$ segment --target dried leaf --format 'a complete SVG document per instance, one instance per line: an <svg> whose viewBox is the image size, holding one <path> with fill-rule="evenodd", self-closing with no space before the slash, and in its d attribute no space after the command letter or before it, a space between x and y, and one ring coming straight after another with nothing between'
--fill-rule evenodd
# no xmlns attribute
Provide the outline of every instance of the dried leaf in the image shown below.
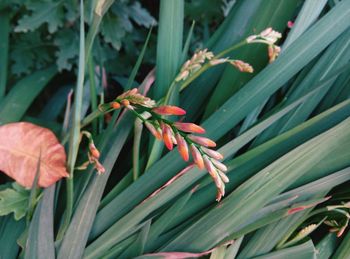
<svg viewBox="0 0 350 259"><path fill-rule="evenodd" d="M18 184L28 188L32 187L37 168L37 164L41 151L41 158L40 173L38 185L41 187L48 187L62 178L68 176L66 168L66 156L64 148L59 142L54 133L47 129L27 122L21 122L17 123L12 123L0 127L0 170L12 178L15 179Z"/></svg>

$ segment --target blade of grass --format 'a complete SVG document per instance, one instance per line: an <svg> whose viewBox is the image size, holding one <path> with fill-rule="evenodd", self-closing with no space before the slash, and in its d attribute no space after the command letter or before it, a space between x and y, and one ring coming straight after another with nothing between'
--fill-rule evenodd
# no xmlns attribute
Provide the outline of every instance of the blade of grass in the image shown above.
<svg viewBox="0 0 350 259"><path fill-rule="evenodd" d="M157 57L156 64L157 68L156 73L156 86L154 89L154 99L159 99L165 95L179 68L182 49L183 22L184 16L184 0L161 0L160 4L159 23L157 45Z"/></svg>
<svg viewBox="0 0 350 259"><path fill-rule="evenodd" d="M350 232L347 232L347 233L341 242L338 248L337 248L335 253L332 257L332 259L340 259L349 258L350 254Z"/></svg>
<svg viewBox="0 0 350 259"><path fill-rule="evenodd" d="M264 255L256 257L253 258L255 259L283 259L287 258L291 259L310 258L316 258L316 251L312 241L310 240L302 244L292 247L277 251Z"/></svg>
<svg viewBox="0 0 350 259"><path fill-rule="evenodd" d="M43 89L57 72L56 67L50 67L50 68L36 72L24 78L18 82L12 87L10 91L0 102L0 125L11 122L15 122L21 119L33 101L37 96ZM31 91L27 91L30 86Z"/></svg>
<svg viewBox="0 0 350 259"><path fill-rule="evenodd" d="M145 54L151 35L153 27L151 27L148 34L142 49L134 66L129 77L126 87L125 86L124 90L130 90L135 80L137 73L138 72Z"/></svg>
<svg viewBox="0 0 350 259"><path fill-rule="evenodd" d="M326 47L345 30L350 26L346 21L350 18L350 1L343 1L335 6L335 7L305 33L292 43L288 49L273 63L255 77L243 88L236 94L227 101L210 117L202 125L206 128L209 136L215 140L224 134L239 122L255 108L257 104L263 101L277 90Z"/></svg>
<svg viewBox="0 0 350 259"><path fill-rule="evenodd" d="M134 258L138 256L143 254L145 246L148 241L148 237L150 229L151 224L151 220L147 220L149 221L146 221L144 226L140 231L137 238L134 243L127 248L121 255L118 256L121 258Z"/></svg>
<svg viewBox="0 0 350 259"><path fill-rule="evenodd" d="M84 16L84 4L82 0L80 2L80 34L79 55L78 78L75 93L74 105L72 113L72 123L70 131L69 146L67 162L67 166L69 171L69 178L66 182L66 192L67 197L66 208L64 215L64 219L59 231L57 235L57 240L60 241L69 225L69 223L73 213L74 193L73 178L74 180L74 169L78 153L80 140L81 117L82 107L84 86L85 66L85 44L84 39L85 39Z"/></svg>
<svg viewBox="0 0 350 259"><path fill-rule="evenodd" d="M164 248L164 251L172 251L182 249L186 243L186 248L191 251L204 250L222 240L229 230L242 223L248 215L264 205L272 197L285 189L297 179L304 175L313 165L331 154L336 155L335 149L341 143L349 140L350 135L342 133L350 126L350 120L346 119L335 127L299 146L270 165L251 178L233 192L217 207L208 213L193 225L185 230L182 234L178 236ZM198 236L199 229L202 232L201 237L194 240L194 236ZM293 167L293 174L288 173Z"/></svg>
<svg viewBox="0 0 350 259"><path fill-rule="evenodd" d="M258 72L264 68L268 62L266 54L266 46L248 45L232 53L231 57L247 62L253 65L255 74L243 73L234 68L230 64L226 66L221 78L210 97L209 101L204 114L204 118L207 118L231 96L236 92ZM254 17L250 27L246 31L244 36L246 37L250 34L255 34L255 33L263 30L268 27L272 27L278 31L282 31L286 28L287 21L291 19L299 2L300 1L285 1L271 0L264 2L264 6L260 9L258 14Z"/></svg>
<svg viewBox="0 0 350 259"><path fill-rule="evenodd" d="M156 72L156 85L153 91L154 99L158 100L165 95L171 95L171 98L165 98L167 99L164 104L176 104L179 95L178 91L178 87L172 87L172 83L175 78L177 72L178 72L181 60L183 27L184 17L184 0L161 0L160 2L159 25L157 43ZM163 150L163 144L156 140L151 140L151 146L150 155L145 168L148 168L156 161L160 158Z"/></svg>
<svg viewBox="0 0 350 259"><path fill-rule="evenodd" d="M338 242L338 238L337 238L335 233L328 233L316 246L317 254L317 258L320 259L326 259L331 258L332 255L336 249Z"/></svg>
<svg viewBox="0 0 350 259"><path fill-rule="evenodd" d="M218 53L237 43L245 36L249 35L248 28L253 27L252 22L256 16L258 16L260 10L266 8L265 3L268 1L262 0L258 0L256 1L240 1L233 7L228 16L209 40L206 46L215 53ZM215 85L220 78L224 70L224 66L216 66L202 75L187 88L181 95L181 105L187 112L186 117L193 122L198 115L201 106L203 110L203 103L215 86ZM227 35L231 35L228 38Z"/></svg>
<svg viewBox="0 0 350 259"><path fill-rule="evenodd" d="M37 206L32 220L29 228L28 239L27 243L26 248L25 258L31 258L54 259L55 257L54 235L53 214L54 208L53 206L55 190L55 185L44 190L43 197Z"/></svg>
<svg viewBox="0 0 350 259"><path fill-rule="evenodd" d="M288 96L287 103L290 102L316 85L318 81L322 81L335 71L345 66L348 62L347 55L348 57L350 51L349 47L350 41L350 29L344 33L333 43L331 45L318 61L310 72L296 89ZM291 128L307 119L307 118L317 106L323 97L328 91L336 79L335 77L323 91L311 98L292 113L278 123L272 128L266 132L253 143L256 145L265 141L270 138Z"/></svg>
<svg viewBox="0 0 350 259"><path fill-rule="evenodd" d="M8 216L0 218L0 258L17 258L20 246L17 244L17 240L21 234L22 234L25 229L26 223L24 218L16 222L12 214Z"/></svg>
<svg viewBox="0 0 350 259"><path fill-rule="evenodd" d="M308 29L311 24L315 22L318 17L321 13L327 3L327 0L314 1L312 0L306 0L303 5L293 26L290 31L286 40L283 45L284 48L286 48L296 39Z"/></svg>
<svg viewBox="0 0 350 259"><path fill-rule="evenodd" d="M69 258L81 258L87 241L96 212L106 184L114 164L128 136L132 126L132 122L134 118L131 114L125 114L119 122L118 126L109 139L115 140L107 145L105 152L102 153L101 163L105 166L106 171L104 174L98 176L94 175L87 188L76 207L74 215L58 252L58 258L66 259Z"/></svg>

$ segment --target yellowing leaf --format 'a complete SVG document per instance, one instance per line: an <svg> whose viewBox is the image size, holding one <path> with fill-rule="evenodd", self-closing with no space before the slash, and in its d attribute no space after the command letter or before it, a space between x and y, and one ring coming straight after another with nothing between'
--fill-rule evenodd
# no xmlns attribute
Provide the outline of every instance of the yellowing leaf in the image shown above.
<svg viewBox="0 0 350 259"><path fill-rule="evenodd" d="M38 184L41 187L48 187L62 178L68 176L66 168L66 156L64 148L59 142L54 133L47 129L27 122L20 122L18 123L11 123L0 127L0 170L12 178L16 180L17 183L25 187L32 187L37 169L38 161L40 155L40 174Z"/></svg>

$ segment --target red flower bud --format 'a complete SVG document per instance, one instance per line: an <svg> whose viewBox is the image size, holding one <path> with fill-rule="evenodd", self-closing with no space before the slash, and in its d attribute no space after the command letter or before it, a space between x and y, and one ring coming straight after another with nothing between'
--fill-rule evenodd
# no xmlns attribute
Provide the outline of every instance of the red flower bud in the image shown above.
<svg viewBox="0 0 350 259"><path fill-rule="evenodd" d="M173 148L172 133L170 126L164 123L162 123L162 130L163 140L165 144L166 147L170 150L174 149Z"/></svg>
<svg viewBox="0 0 350 259"><path fill-rule="evenodd" d="M197 148L192 144L191 143L190 147L193 158L193 159L195 163L198 167L200 169L204 169L204 162L202 156Z"/></svg>
<svg viewBox="0 0 350 259"><path fill-rule="evenodd" d="M158 106L160 107L153 108L152 111L160 115L185 115L186 113L187 112L179 107L175 106Z"/></svg>
<svg viewBox="0 0 350 259"><path fill-rule="evenodd" d="M182 136L178 133L176 133L175 137L176 137L178 148L178 150L182 158L186 161L190 160L189 159L189 155L188 146L186 142Z"/></svg>
<svg viewBox="0 0 350 259"><path fill-rule="evenodd" d="M115 109L119 109L121 105L119 104L121 103L116 102L112 102L111 105L112 108Z"/></svg>

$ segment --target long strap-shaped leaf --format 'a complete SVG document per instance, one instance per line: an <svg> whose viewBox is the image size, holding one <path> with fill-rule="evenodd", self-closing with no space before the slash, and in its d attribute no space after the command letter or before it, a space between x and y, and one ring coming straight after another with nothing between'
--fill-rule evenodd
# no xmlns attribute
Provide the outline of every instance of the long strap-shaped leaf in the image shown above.
<svg viewBox="0 0 350 259"><path fill-rule="evenodd" d="M263 101L277 90L317 55L345 30L349 27L350 13L350 0L346 0L341 2L335 7L317 23L313 26L303 35L292 43L287 50L283 52L279 58L254 78L241 90L222 105L218 111L217 111L205 121L203 125L212 139L217 139L226 133L253 110L257 105Z"/></svg>
<svg viewBox="0 0 350 259"><path fill-rule="evenodd" d="M227 235L237 226L245 222L247 216L253 213L264 206L270 199L284 190L299 178L309 171L313 166L330 155L336 155L336 151L340 144L350 141L350 119L346 119L341 123L333 128L301 145L295 149L274 162L240 186L223 201L220 205L213 209L171 242L163 249L166 251L181 250L185 248L191 251L201 251L213 246ZM200 239L198 236L200 231Z"/></svg>
<svg viewBox="0 0 350 259"><path fill-rule="evenodd" d="M175 184L175 183L165 189L166 194L161 194L156 196L155 199L150 199L137 207L131 212L119 221L117 222L88 248L88 257L99 256L104 253L105 250L108 249L119 240L121 236L135 225L137 224L151 212L157 209L176 195L180 193L187 188L194 182L203 176L204 172L201 172L197 169L193 169L181 177L179 182ZM312 92L296 102L280 111L257 125L236 139L228 143L219 151L228 156L243 146L258 134L306 99L315 92ZM111 216L116 207L120 208L124 201L120 204L117 200L111 203L99 214L95 223L95 227L92 231L93 237L98 233L111 224L113 218ZM140 197L132 196L127 198L129 202ZM118 211L117 217L119 216L125 211ZM116 214L113 215L115 218Z"/></svg>

